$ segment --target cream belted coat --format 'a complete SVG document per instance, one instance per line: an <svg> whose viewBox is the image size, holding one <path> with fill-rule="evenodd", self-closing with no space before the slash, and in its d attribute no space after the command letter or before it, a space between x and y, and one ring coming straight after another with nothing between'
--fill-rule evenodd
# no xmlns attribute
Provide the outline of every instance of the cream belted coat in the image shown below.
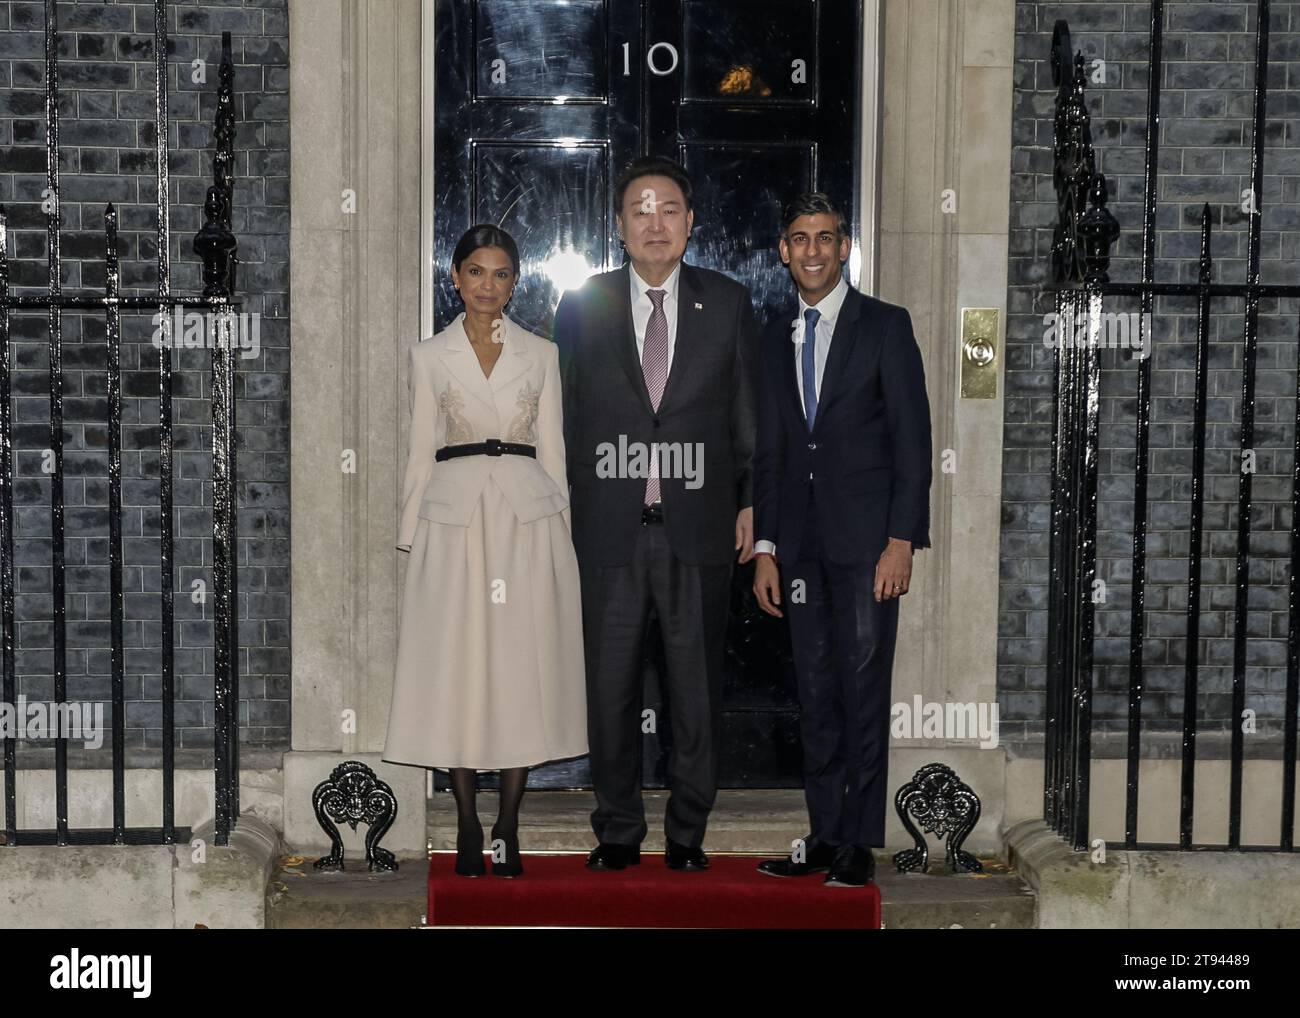
<svg viewBox="0 0 1300 1018"><path fill-rule="evenodd" d="M462 316L441 332L409 349L411 427L396 546L410 552L401 610L396 671L384 759L400 763L495 770L584 755L587 751L585 686L578 565L571 542L557 347L503 317L504 347L489 376L485 376L465 331ZM473 455L435 461L436 451L443 446L482 442L490 438L536 446L537 457Z"/></svg>

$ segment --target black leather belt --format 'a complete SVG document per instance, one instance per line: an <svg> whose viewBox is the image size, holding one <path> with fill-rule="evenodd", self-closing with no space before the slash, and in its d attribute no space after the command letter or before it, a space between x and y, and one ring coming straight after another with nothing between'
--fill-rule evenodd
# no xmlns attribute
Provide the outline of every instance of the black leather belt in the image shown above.
<svg viewBox="0 0 1300 1018"><path fill-rule="evenodd" d="M476 455L500 456L504 454L520 455L536 458L536 446L518 443L503 442L494 437L481 442L444 446L436 451L436 461L463 456Z"/></svg>
<svg viewBox="0 0 1300 1018"><path fill-rule="evenodd" d="M661 502L643 506L641 521L642 525L651 524L662 524L663 520L663 510Z"/></svg>

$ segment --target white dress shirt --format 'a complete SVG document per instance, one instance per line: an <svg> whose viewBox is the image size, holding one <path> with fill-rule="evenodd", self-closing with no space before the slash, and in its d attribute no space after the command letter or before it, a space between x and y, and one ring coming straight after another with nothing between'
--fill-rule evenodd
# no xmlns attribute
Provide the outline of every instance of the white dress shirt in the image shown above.
<svg viewBox="0 0 1300 1018"><path fill-rule="evenodd" d="M668 352L667 373L671 373L677 329L678 308L677 293L681 265L680 260L663 284L653 287L640 277L634 266L630 268L632 311L638 357L643 362L644 337L654 305L647 292L652 289L661 289L667 292L662 304L668 327Z"/></svg>
<svg viewBox="0 0 1300 1018"><path fill-rule="evenodd" d="M795 364L796 382L800 403L806 417L807 411L804 395L803 372L803 344L807 341L805 312L814 307L820 314L814 332L815 392L820 406L824 375L836 321L848 291L848 284L841 275L836 287L815 305L808 305L801 295L799 299L798 317L792 328L793 353ZM775 556L775 543L769 540L757 540L754 545L754 553L766 552ZM763 408L761 412L776 412L775 408Z"/></svg>

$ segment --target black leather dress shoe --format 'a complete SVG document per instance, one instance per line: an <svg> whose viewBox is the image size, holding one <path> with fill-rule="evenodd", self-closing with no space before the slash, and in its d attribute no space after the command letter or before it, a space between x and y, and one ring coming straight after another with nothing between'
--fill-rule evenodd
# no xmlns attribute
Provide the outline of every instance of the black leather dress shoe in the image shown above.
<svg viewBox="0 0 1300 1018"><path fill-rule="evenodd" d="M875 870L874 857L870 849L847 843L840 846L826 878L826 884L833 886L863 887L873 879Z"/></svg>
<svg viewBox="0 0 1300 1018"><path fill-rule="evenodd" d="M765 860L759 864L758 869L761 873L781 877L797 877L826 872L830 869L837 851L837 846L830 845L810 836L803 841L803 861L796 861L794 855L774 860Z"/></svg>
<svg viewBox="0 0 1300 1018"><path fill-rule="evenodd" d="M590 853L586 864L587 868L595 870L621 870L630 865L636 865L640 863L640 853L639 846L613 843L601 843Z"/></svg>
<svg viewBox="0 0 1300 1018"><path fill-rule="evenodd" d="M665 861L669 869L695 871L709 869L709 861L702 848L698 847L691 848L676 842L671 839L666 839Z"/></svg>

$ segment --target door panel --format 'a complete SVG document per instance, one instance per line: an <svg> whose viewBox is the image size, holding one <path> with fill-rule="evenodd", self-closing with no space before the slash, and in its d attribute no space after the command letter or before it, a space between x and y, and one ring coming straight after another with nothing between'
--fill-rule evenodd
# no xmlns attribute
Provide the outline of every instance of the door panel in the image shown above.
<svg viewBox="0 0 1300 1018"><path fill-rule="evenodd" d="M508 313L531 330L548 335L553 312L565 285L578 285L591 272L607 268L616 239L608 192L614 173L636 142L635 89L640 78L611 75L608 49L614 36L630 36L636 22L636 4L585 0L438 0L435 11L435 252L434 303L435 329L442 329L462 310L450 279L450 258L456 242L469 226L485 221L507 228L521 249L521 279Z"/></svg>
<svg viewBox="0 0 1300 1018"><path fill-rule="evenodd" d="M611 187L619 171L635 156L653 152L675 156L689 169L694 187L695 228L686 257L688 262L725 272L749 286L761 321L789 310L794 289L775 248L781 205L800 190L827 190L843 208L857 237L861 5L855 0L436 0L435 243L435 327L443 328L461 311L449 277L450 253L463 231L478 221L501 224L520 244L522 276L508 312L531 330L547 335L562 290L623 261L613 216ZM801 782L797 701L786 625L759 612L751 595L752 565L737 568L731 596L724 695L722 784L731 787L796 786ZM662 650L653 618L646 664L645 707L653 709L657 731L644 737L643 775L647 787L666 784L672 711L661 690ZM574 787L590 783L585 759L538 768L529 779L533 786Z"/></svg>
<svg viewBox="0 0 1300 1018"><path fill-rule="evenodd" d="M817 0L770 0L766 2L716 2L712 0L687 0L681 4L682 39L688 40L683 55L682 103L702 102L733 108L752 105L767 109L777 106L816 108ZM804 61L803 74L792 64L798 60Z"/></svg>
<svg viewBox="0 0 1300 1018"><path fill-rule="evenodd" d="M680 3L650 4L649 31L654 40L665 40L682 52L682 74L651 76L646 89L654 97L647 105L647 132L661 151L673 153L686 166L701 197L695 204L696 225L686 259L729 274L749 285L757 312L764 321L793 301L793 286L776 250L780 208L798 191L825 190L836 199L855 228L859 140L858 126L860 3L843 0L684 0Z"/></svg>
<svg viewBox="0 0 1300 1018"><path fill-rule="evenodd" d="M790 275L773 246L780 229L780 211L785 201L797 191L808 189L814 178L815 148L809 143L708 142L679 143L677 157L690 172L695 193L695 223L687 260L721 271L745 283L751 290L756 313L762 323L787 307L793 293Z"/></svg>
<svg viewBox="0 0 1300 1018"><path fill-rule="evenodd" d="M601 0L570 0L564 4L548 0L479 0L474 9L475 99L481 101L539 100L552 104L558 96L570 102L586 101L604 103L608 97L608 76L606 3Z"/></svg>
<svg viewBox="0 0 1300 1018"><path fill-rule="evenodd" d="M515 238L521 258L521 275L508 313L530 328L546 333L553 304L567 286L579 286L592 271L599 271L608 259L607 216L599 197L607 192L608 145L602 142L560 143L539 141L530 144L477 140L472 147L474 222L494 222ZM454 246L459 234L449 240Z"/></svg>

